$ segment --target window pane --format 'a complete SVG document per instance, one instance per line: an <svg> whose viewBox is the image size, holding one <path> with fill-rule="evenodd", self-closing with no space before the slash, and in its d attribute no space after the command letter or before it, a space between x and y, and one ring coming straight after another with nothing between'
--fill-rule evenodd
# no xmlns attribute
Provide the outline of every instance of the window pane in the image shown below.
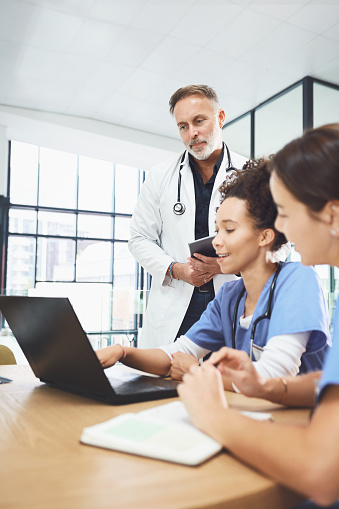
<svg viewBox="0 0 339 509"><path fill-rule="evenodd" d="M131 218L117 217L115 219L115 233L114 235L115 239L122 240L129 240L130 236L130 224Z"/></svg>
<svg viewBox="0 0 339 509"><path fill-rule="evenodd" d="M330 269L328 265L315 265L314 267L320 278L325 292L325 295L328 296L330 292Z"/></svg>
<svg viewBox="0 0 339 509"><path fill-rule="evenodd" d="M334 89L320 84L314 83L314 128L328 123L333 123L338 122L339 108L339 90Z"/></svg>
<svg viewBox="0 0 339 509"><path fill-rule="evenodd" d="M139 291L131 289L127 290L119 289L114 289L112 293L112 319L111 328L120 330L131 329L129 330L137 329L140 321L140 316L146 312L147 291ZM131 336L130 341L133 341L133 336Z"/></svg>
<svg viewBox="0 0 339 509"><path fill-rule="evenodd" d="M326 302L331 312L331 302L330 279L330 269L328 265L315 265L314 267L321 281L325 296ZM301 257L299 253L294 249L294 245L293 244L289 258L290 261L294 261L301 262Z"/></svg>
<svg viewBox="0 0 339 509"><path fill-rule="evenodd" d="M109 334L105 334L101 335L100 339L100 343L98 340L98 344L100 344L102 348L108 346L116 344L121 344L128 347L132 346L136 346L133 342L136 336L132 333L123 333L117 334L111 333Z"/></svg>
<svg viewBox="0 0 339 509"><path fill-rule="evenodd" d="M336 299L339 295L339 269L338 267L334 267L334 287L335 297Z"/></svg>
<svg viewBox="0 0 339 509"><path fill-rule="evenodd" d="M229 149L247 158L250 158L251 152L251 118L250 113L244 117L238 120L230 125L225 127L222 131L223 141L228 145Z"/></svg>
<svg viewBox="0 0 339 509"><path fill-rule="evenodd" d="M131 289L135 289L135 267L136 263L128 248L127 243L114 242L114 291L118 288Z"/></svg>
<svg viewBox="0 0 339 509"><path fill-rule="evenodd" d="M44 206L66 208L76 208L77 170L77 156L72 154L45 148L41 148L40 153L39 199L39 205Z"/></svg>
<svg viewBox="0 0 339 509"><path fill-rule="evenodd" d="M95 238L112 239L112 218L108 216L103 216L87 214L79 214L78 219L78 237L89 238Z"/></svg>
<svg viewBox="0 0 339 509"><path fill-rule="evenodd" d="M82 326L86 332L97 332L106 331L111 320L104 321L103 317L107 314L107 308L110 307L111 297L111 284L93 283L78 283L38 282L35 289L30 291L30 295L39 296L47 296L68 297Z"/></svg>
<svg viewBox="0 0 339 509"><path fill-rule="evenodd" d="M38 213L38 233L44 235L52 235L71 236L75 236L76 232L76 218L75 214L40 211Z"/></svg>
<svg viewBox="0 0 339 509"><path fill-rule="evenodd" d="M113 210L113 163L85 157L79 157L79 189L78 208L81 210L86 210L112 212Z"/></svg>
<svg viewBox="0 0 339 509"><path fill-rule="evenodd" d="M7 278L6 285L7 293L11 292L12 293L23 293L34 285L35 253L35 239L33 238L22 236L9 236L8 241L7 273Z"/></svg>
<svg viewBox="0 0 339 509"><path fill-rule="evenodd" d="M132 289L130 290L114 289L112 297L112 329L122 330L127 329L134 329L135 325L134 304L134 292Z"/></svg>
<svg viewBox="0 0 339 509"><path fill-rule="evenodd" d="M121 213L128 213L132 214L136 204L138 193L139 172L137 168L118 164L116 166L115 191L115 211Z"/></svg>
<svg viewBox="0 0 339 509"><path fill-rule="evenodd" d="M334 286L333 290L330 294L330 314L332 318L334 313L335 307L335 305L339 295L339 271L338 267L333 267L332 270L333 270Z"/></svg>
<svg viewBox="0 0 339 509"><path fill-rule="evenodd" d="M37 201L38 166L39 150L37 146L13 141L11 142L10 181L10 202L25 205L36 205Z"/></svg>
<svg viewBox="0 0 339 509"><path fill-rule="evenodd" d="M301 135L303 131L302 92L302 85L300 85L259 108L255 112L255 157L267 156L282 148L288 142Z"/></svg>
<svg viewBox="0 0 339 509"><path fill-rule="evenodd" d="M26 233L32 234L36 234L36 212L31 210L24 210L20 209L10 208L9 213L9 232L13 233L28 234Z"/></svg>
<svg viewBox="0 0 339 509"><path fill-rule="evenodd" d="M77 244L76 278L76 281L81 282L87 282L91 281L98 282L110 282L112 279L112 246L111 242L101 242L86 240L79 240Z"/></svg>
<svg viewBox="0 0 339 509"><path fill-rule="evenodd" d="M45 238L38 238L37 259L37 281L70 281L74 280L75 241L63 239Z"/></svg>
<svg viewBox="0 0 339 509"><path fill-rule="evenodd" d="M324 292L325 297L328 308L331 310L331 301L330 280L330 267L327 265L316 265L314 267L321 281Z"/></svg>

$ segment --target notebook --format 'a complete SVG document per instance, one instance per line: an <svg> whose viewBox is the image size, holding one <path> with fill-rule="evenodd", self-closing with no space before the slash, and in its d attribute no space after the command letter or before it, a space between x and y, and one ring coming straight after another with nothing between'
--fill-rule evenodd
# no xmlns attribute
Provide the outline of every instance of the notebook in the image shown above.
<svg viewBox="0 0 339 509"><path fill-rule="evenodd" d="M102 423L84 428L79 441L85 444L114 450L192 466L200 464L215 455L222 449L222 445L196 428L190 419L187 411L182 402L176 401L135 413L125 413Z"/></svg>
<svg viewBox="0 0 339 509"><path fill-rule="evenodd" d="M110 369L111 377L106 375L68 299L57 297L7 296L0 296L0 310L8 323L11 330L27 359L34 373L41 381L63 390L77 393L115 405L154 400L177 396L177 382L157 377L142 375L126 371L122 373L118 366ZM117 377L113 374L117 367Z"/></svg>
<svg viewBox="0 0 339 509"><path fill-rule="evenodd" d="M197 465L211 458L222 449L222 445L198 429L194 426L182 401L175 401L135 413L125 413L107 421L84 428L79 441L85 444L114 450L192 466ZM273 420L272 414L267 413L242 411L241 414L256 420Z"/></svg>

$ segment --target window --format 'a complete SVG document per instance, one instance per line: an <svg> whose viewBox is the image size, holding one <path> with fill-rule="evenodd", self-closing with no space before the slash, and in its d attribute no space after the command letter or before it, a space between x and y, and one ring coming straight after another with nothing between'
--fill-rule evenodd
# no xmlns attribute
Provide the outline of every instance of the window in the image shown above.
<svg viewBox="0 0 339 509"><path fill-rule="evenodd" d="M338 122L339 102L339 87L331 87L321 83L314 83L314 128L325 124Z"/></svg>
<svg viewBox="0 0 339 509"><path fill-rule="evenodd" d="M224 127L223 139L228 143L230 149L246 156L248 155L257 158L270 155L280 149L287 143L297 137L302 135L303 130L309 127L316 127L328 123L337 122L339 102L339 86L307 76L244 114L228 123ZM338 293L339 280L338 269L327 266L316 266L315 268L321 280L327 299L331 315L333 315L334 302ZM299 261L300 257L292 245L291 260Z"/></svg>
<svg viewBox="0 0 339 509"><path fill-rule="evenodd" d="M19 142L12 141L10 147L9 187L8 192L10 203L9 208L7 242L7 258L4 293L69 297L82 324L92 341L94 347L105 346L118 337L131 341L136 340L139 317L144 311L147 293L136 289L138 267L128 249L129 222L136 203L143 172L135 168Z"/></svg>
<svg viewBox="0 0 339 509"><path fill-rule="evenodd" d="M293 139L301 135L303 130L302 99L302 84L298 86L257 108L255 114L255 157L267 156L275 152L281 148L287 143Z"/></svg>
<svg viewBox="0 0 339 509"><path fill-rule="evenodd" d="M247 158L251 157L251 114L246 114L246 115L227 125L223 130L223 139L228 146L230 150L231 150Z"/></svg>

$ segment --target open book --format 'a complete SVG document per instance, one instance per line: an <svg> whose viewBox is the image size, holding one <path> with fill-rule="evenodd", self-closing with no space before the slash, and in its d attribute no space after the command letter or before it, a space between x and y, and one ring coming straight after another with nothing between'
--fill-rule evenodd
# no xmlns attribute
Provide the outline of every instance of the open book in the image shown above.
<svg viewBox="0 0 339 509"><path fill-rule="evenodd" d="M80 439L82 443L115 450L193 466L199 464L213 456L222 449L222 445L197 429L190 419L186 409L182 402L176 401L135 413L126 413L99 424L84 428ZM270 414L260 414L262 418L271 418Z"/></svg>

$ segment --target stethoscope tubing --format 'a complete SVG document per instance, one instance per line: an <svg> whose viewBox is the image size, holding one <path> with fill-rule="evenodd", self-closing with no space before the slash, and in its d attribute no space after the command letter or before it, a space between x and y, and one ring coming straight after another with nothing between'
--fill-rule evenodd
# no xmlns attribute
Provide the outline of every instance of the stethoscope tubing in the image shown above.
<svg viewBox="0 0 339 509"><path fill-rule="evenodd" d="M185 157L187 153L187 150L185 150L181 158L180 162L178 179L177 198L177 202L174 204L173 209L174 214L178 215L182 215L185 212L186 208L185 204L181 202L180 197L181 199L181 189L182 169L185 163L184 164ZM232 164L230 152L226 144L224 143L223 143L226 148L228 160L228 165L226 169L226 172L235 170L235 169Z"/></svg>
<svg viewBox="0 0 339 509"><path fill-rule="evenodd" d="M256 328L258 323L264 319L270 319L272 310L272 303L277 279L282 267L282 263L278 262L276 271L270 287L270 290L267 305L264 314L260 316L253 322L251 330L250 343L250 358L252 361L253 353L253 349L254 339ZM245 286L241 291L238 297L235 307L233 315L232 328L232 348L236 349L235 339L237 323L237 319L238 311L241 299L245 292Z"/></svg>

